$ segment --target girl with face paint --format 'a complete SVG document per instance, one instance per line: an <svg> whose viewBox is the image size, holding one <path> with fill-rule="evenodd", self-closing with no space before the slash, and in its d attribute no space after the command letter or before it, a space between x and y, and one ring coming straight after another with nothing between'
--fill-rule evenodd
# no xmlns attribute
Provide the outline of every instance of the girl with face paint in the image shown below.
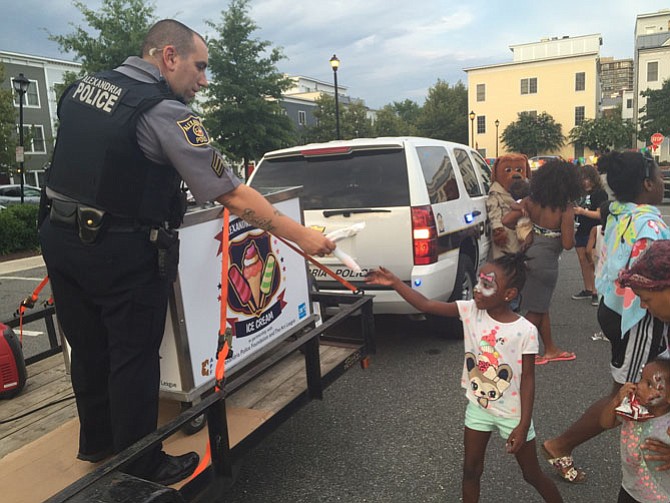
<svg viewBox="0 0 670 503"><path fill-rule="evenodd" d="M668 460L656 454L657 450L650 446L659 444L668 447L665 442L670 441L668 430L670 424L670 360L655 359L645 365L639 382L635 383L629 382L624 384L616 395L603 410L600 417L600 425L607 430L621 425L621 444L622 482L618 503L633 503L670 501L670 472L664 469L663 462ZM631 404L639 410L647 411L642 420L634 420L622 404Z"/></svg>
<svg viewBox="0 0 670 503"><path fill-rule="evenodd" d="M464 456L462 487L463 501L469 503L478 501L486 448L492 432L497 431L506 441L506 452L515 455L525 479L535 488L545 501L558 502L563 501L554 482L542 472L538 462L535 435L532 419L535 383L535 358L539 345L537 327L510 309L510 304L524 284L526 276L526 256L521 253L504 255L482 266L472 300L449 302L430 300L403 282L389 270L382 267L369 273L365 283L393 288L408 302L417 309L428 314L459 318L463 321L465 356L461 382L468 400L465 416Z"/></svg>

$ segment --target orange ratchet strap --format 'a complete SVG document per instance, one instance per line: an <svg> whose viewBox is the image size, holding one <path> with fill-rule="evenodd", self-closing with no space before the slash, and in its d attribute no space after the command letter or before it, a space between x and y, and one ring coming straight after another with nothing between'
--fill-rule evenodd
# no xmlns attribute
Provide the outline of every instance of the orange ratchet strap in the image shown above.
<svg viewBox="0 0 670 503"><path fill-rule="evenodd" d="M341 283L344 287L348 289L354 293L360 293L360 290L340 276L335 273L330 269L319 262L311 256L302 251L302 250L288 241L278 236L274 236L278 239L285 244L294 251L302 256L308 260L320 269L337 281Z"/></svg>
<svg viewBox="0 0 670 503"><path fill-rule="evenodd" d="M39 297L40 292L46 285L48 283L49 277L45 276L38 286L35 289L30 296L25 298L20 304L17 312L19 316L19 326L20 342L22 345L23 331L23 316L26 310L33 308Z"/></svg>
<svg viewBox="0 0 670 503"><path fill-rule="evenodd" d="M217 360L215 370L215 390L220 391L223 387L225 379L225 361L229 352L228 336L231 330L226 328L228 286L228 261L229 239L229 222L230 216L228 208L224 208L223 213L222 246L221 290L220 295L220 323L217 346ZM207 468L211 461L211 447L208 440L205 453L196 469L193 473L190 479L192 480Z"/></svg>

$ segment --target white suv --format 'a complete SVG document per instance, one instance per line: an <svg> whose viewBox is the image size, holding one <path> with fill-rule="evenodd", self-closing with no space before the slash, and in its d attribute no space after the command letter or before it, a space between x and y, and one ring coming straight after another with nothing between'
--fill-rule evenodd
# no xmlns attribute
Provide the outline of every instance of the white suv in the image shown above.
<svg viewBox="0 0 670 503"><path fill-rule="evenodd" d="M417 312L392 289L365 285L363 280L369 270L382 264L428 298L441 300L471 298L476 268L488 257L489 233L485 204L490 182L490 168L476 151L465 145L432 139L411 137L387 137L333 142L300 146L266 153L247 183L260 190L279 187L304 186L300 196L306 225L328 233L363 222L364 228L352 237L337 242L338 247L351 256L363 269L356 274L333 256L323 258L322 262L344 278L375 296L374 313L413 314ZM343 287L317 268L310 266L321 291L341 291Z"/></svg>

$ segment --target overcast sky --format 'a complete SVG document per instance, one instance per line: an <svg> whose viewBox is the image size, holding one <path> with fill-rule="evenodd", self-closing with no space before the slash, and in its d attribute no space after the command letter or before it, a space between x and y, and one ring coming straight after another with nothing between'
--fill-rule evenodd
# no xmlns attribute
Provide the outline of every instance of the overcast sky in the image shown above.
<svg viewBox="0 0 670 503"><path fill-rule="evenodd" d="M467 76L463 68L511 61L510 45L537 41L546 37L575 36L600 33L603 39L600 55L621 58L632 58L634 25L637 14L654 12L670 7L668 0L566 0L551 2L532 0L461 0L251 0L249 14L259 28L253 36L282 48L286 59L279 62L278 69L292 75L302 75L329 82L334 78L328 60L335 53L341 61L337 82L346 88L350 96L363 99L369 107L377 108L394 101L411 99L422 105L428 90L439 79L453 84L461 79L467 86ZM88 28L81 14L69 0L23 0L4 2L0 24L0 49L71 60L73 55L62 54L55 43L48 40L46 30L58 35L74 32L72 24ZM173 0L156 0L156 16L178 19L204 35L214 35L205 20L219 21L228 1L203 0L188 2ZM100 0L84 0L91 9L98 11Z"/></svg>

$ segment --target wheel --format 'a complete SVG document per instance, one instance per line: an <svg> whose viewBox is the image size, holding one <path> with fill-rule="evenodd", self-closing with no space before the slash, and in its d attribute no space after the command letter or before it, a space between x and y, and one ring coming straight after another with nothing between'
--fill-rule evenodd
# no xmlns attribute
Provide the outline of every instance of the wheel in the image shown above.
<svg viewBox="0 0 670 503"><path fill-rule="evenodd" d="M474 287L476 283L475 278L475 268L471 258L464 254L460 254L459 259L454 289L449 299L449 303L458 300L469 300L473 298ZM443 338L454 339L463 339L463 329L462 322L457 318L447 318L439 316L427 315L427 319L430 331Z"/></svg>
<svg viewBox="0 0 670 503"><path fill-rule="evenodd" d="M182 425L181 429L184 433L188 435L192 435L198 432L203 429L206 423L206 417L204 413L194 418L189 422ZM189 403L181 403L182 412L183 411L191 407Z"/></svg>

